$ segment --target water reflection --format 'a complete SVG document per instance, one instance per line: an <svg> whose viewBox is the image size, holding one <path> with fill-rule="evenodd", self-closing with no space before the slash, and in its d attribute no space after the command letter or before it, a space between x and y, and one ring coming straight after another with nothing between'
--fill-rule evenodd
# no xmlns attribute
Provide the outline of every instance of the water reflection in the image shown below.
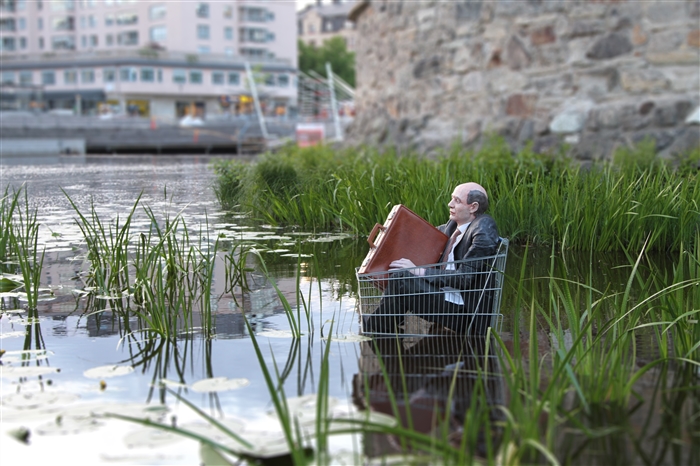
<svg viewBox="0 0 700 466"><path fill-rule="evenodd" d="M379 337L361 344L360 372L355 376L353 383L353 400L357 407L396 416L403 426L424 434L434 435L459 449L466 449L468 456L486 458L488 447L493 453L498 447L501 435L499 423L503 418L500 408L506 404L505 385L498 357L494 352L494 341L481 337L449 335L419 337ZM364 454L375 457L392 453L417 453L410 445L395 436L383 434L366 434Z"/></svg>

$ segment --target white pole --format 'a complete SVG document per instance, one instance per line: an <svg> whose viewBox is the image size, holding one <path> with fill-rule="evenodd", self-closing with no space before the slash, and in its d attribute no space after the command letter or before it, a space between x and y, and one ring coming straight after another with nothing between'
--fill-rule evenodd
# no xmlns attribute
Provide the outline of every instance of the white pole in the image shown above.
<svg viewBox="0 0 700 466"><path fill-rule="evenodd" d="M252 71L249 62L245 62L245 66L247 75L248 82L250 87L259 123L263 137L267 140L269 138L266 127L264 116L262 112L257 92L256 84L254 80Z"/></svg>
<svg viewBox="0 0 700 466"><path fill-rule="evenodd" d="M330 94L331 109L333 116L335 128L335 137L336 141L342 141L343 137L341 131L341 127L338 112L334 86L334 82L332 70L330 62L326 62L326 67L328 83Z"/></svg>

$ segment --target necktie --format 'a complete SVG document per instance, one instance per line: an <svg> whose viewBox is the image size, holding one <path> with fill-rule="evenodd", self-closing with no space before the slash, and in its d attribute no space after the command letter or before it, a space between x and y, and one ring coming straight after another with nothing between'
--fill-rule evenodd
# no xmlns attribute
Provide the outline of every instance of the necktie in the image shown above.
<svg viewBox="0 0 700 466"><path fill-rule="evenodd" d="M442 262L447 262L449 257L449 255L452 250L457 239L461 233L460 229L456 228L449 240L443 254Z"/></svg>

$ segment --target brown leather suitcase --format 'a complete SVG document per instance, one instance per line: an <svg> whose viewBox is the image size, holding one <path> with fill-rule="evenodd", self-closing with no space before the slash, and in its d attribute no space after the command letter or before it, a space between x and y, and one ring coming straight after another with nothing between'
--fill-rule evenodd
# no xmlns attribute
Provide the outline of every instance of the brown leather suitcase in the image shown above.
<svg viewBox="0 0 700 466"><path fill-rule="evenodd" d="M389 265L394 259L407 258L417 265L423 265L437 263L449 239L446 235L403 205L399 204L393 207L383 225L376 223L368 238L370 249L358 271L358 275L372 274L389 270ZM380 289L384 289L386 275L377 274L371 276L375 285Z"/></svg>

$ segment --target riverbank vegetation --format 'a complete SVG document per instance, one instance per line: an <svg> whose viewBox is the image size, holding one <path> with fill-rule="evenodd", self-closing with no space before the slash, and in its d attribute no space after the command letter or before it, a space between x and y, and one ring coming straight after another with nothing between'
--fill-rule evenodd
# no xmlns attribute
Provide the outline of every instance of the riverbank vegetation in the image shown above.
<svg viewBox="0 0 700 466"><path fill-rule="evenodd" d="M649 251L678 251L683 244L692 244L700 229L699 149L671 163L663 163L655 156L653 143L642 143L636 149L618 149L611 162L596 162L583 166L561 155L539 155L527 148L514 156L502 140L494 139L475 153L456 148L431 159L412 154L382 153L367 148L338 150L326 145L304 149L288 146L276 153L263 154L256 162L219 161L212 165L217 175L215 192L223 208L241 210L262 221L277 225L294 225L304 230L324 231L341 229L363 235L368 234L376 222L382 222L393 205L402 203L435 225L445 222L448 215L447 202L455 185L470 180L485 185L492 201L490 212L498 222L500 233L516 244L547 245L587 251L640 250L644 244Z"/></svg>
<svg viewBox="0 0 700 466"><path fill-rule="evenodd" d="M294 344L308 338L307 362L291 357L282 369L258 342L246 316L247 329L291 459L296 464L336 464L331 447L334 435L386 435L412 457L396 461L435 464L697 464L700 460L700 324L700 240L697 230L697 174L654 164L616 163L580 171L557 159L544 160L524 152L504 169L495 156L471 161L483 167L478 171L454 153L438 161L364 153L345 160L325 147L306 151L291 149L279 159L268 155L255 165L220 164L218 170L241 168L227 173L241 207L263 219L315 228L343 228L358 232L384 215L394 202L404 202L436 223L446 216L445 200L462 172L490 188L503 234L536 244L549 244L552 253L549 274L535 273L524 259L519 270L506 276L508 332L494 335L483 356L497 355L509 396L495 406L484 377L486 367L477 367L478 381L459 426L438 416L431 434L369 415L334 419L330 409L328 388L334 368L329 361L341 316L331 316L327 336L321 335L325 317L312 313L297 279L295 307L272 282L286 313ZM132 365L154 358L177 358L196 330L208 344L215 334L212 286L216 261L225 257L227 293L245 293L246 275L251 271L250 246L241 240L211 236L208 218L199 226L186 225L182 216L155 213L137 199L124 218L104 219L93 205L86 211L71 202L84 237L85 263L90 269L81 275L86 315L113 315L125 345L134 346ZM25 282L28 306L37 302L43 255L36 234L38 224L25 191L6 191L0 209L2 259ZM570 273L557 248L586 248L585 239L590 249L612 249L622 244L628 259L617 267L628 271L623 283L595 281L592 253L589 278ZM284 379L296 373L294 369L314 365L311 348L323 354L305 412L284 391ZM234 441L224 445L206 437L189 435L216 450L252 464L263 460L246 449L246 431L225 433ZM676 249L673 270L662 269L646 256L652 246L659 250ZM388 392L395 420L403 418L399 401L408 399L408 392ZM549 227L539 209L548 209L550 223L579 220L563 230L534 234ZM168 374L157 362L153 380L165 394ZM284 201L301 217L282 217ZM359 181L375 179L378 187L374 194ZM507 217L518 213L531 231ZM455 396L452 392L443 405L453 410ZM631 231L650 227L657 222L661 231ZM256 271L267 271L261 256ZM490 155L506 155L495 145ZM320 179L335 189L324 192ZM486 443L483 454L476 455L481 441ZM145 213L145 221L135 221L136 213ZM205 351L205 364L211 363L211 352ZM186 382L183 368L176 382ZM217 428L217 418L203 416ZM177 431L171 423L158 428ZM491 422L494 409L503 414ZM353 454L364 457L361 445ZM672 242L674 232L684 238ZM295 276L303 274L299 263Z"/></svg>

